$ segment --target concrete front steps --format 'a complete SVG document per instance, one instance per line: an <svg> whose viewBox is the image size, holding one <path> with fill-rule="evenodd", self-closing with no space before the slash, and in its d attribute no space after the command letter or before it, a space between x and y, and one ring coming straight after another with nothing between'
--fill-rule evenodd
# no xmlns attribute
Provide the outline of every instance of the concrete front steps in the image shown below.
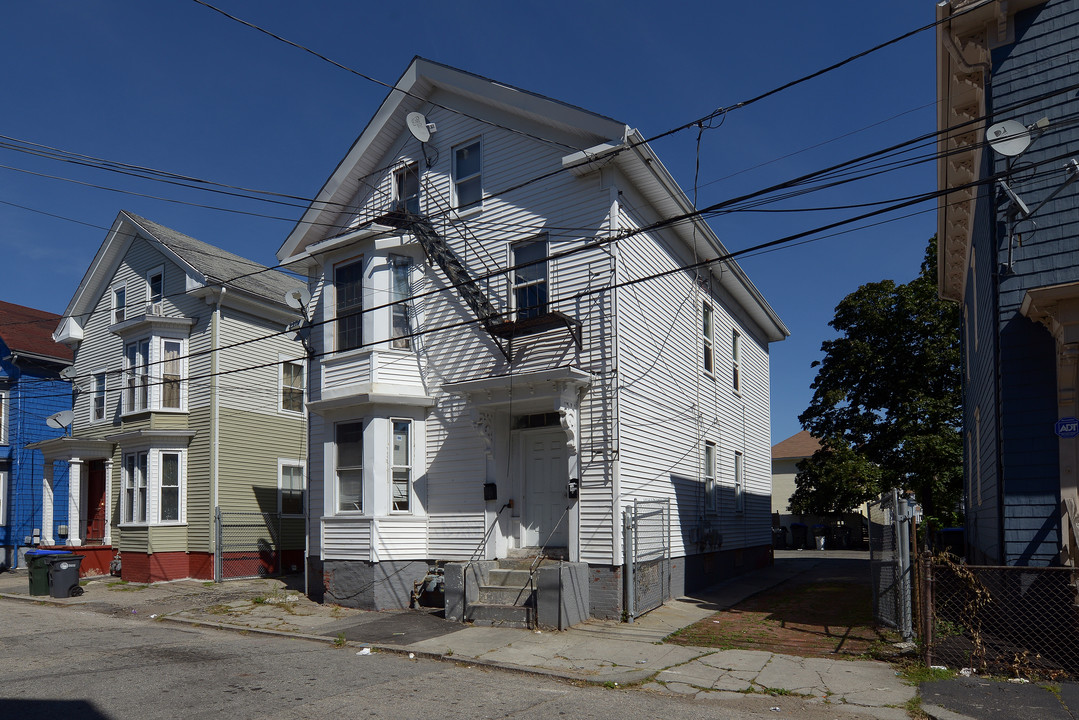
<svg viewBox="0 0 1079 720"><path fill-rule="evenodd" d="M446 566L446 618L484 626L563 629L588 618L587 563L570 563L556 557L517 556L490 561L473 561L466 563L451 563Z"/></svg>

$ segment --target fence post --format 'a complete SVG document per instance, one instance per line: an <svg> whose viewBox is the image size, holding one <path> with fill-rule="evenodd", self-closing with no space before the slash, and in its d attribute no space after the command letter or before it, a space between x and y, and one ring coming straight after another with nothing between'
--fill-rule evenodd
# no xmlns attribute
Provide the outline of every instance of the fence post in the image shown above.
<svg viewBox="0 0 1079 720"><path fill-rule="evenodd" d="M219 583L222 582L222 538L223 534L222 530L221 513L219 506L215 506L215 527L214 580Z"/></svg>
<svg viewBox="0 0 1079 720"><path fill-rule="evenodd" d="M624 560L625 614L627 622L633 622L635 617L634 555L633 550L634 546L633 527L629 507L623 511Z"/></svg>
<svg viewBox="0 0 1079 720"><path fill-rule="evenodd" d="M934 608L933 565L931 552L925 551L922 556L922 560L924 567L924 600L923 604L925 617L924 621L923 640L924 662L927 668L932 665L933 626L935 613Z"/></svg>

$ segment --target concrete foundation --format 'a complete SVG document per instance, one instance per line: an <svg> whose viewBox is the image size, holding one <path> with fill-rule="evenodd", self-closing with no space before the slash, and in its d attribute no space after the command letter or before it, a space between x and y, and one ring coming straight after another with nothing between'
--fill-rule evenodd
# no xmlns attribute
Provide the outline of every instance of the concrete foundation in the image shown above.
<svg viewBox="0 0 1079 720"><path fill-rule="evenodd" d="M322 567L323 601L348 607L371 610L408 609L414 582L422 580L433 562L426 560L369 562L365 561L325 560Z"/></svg>

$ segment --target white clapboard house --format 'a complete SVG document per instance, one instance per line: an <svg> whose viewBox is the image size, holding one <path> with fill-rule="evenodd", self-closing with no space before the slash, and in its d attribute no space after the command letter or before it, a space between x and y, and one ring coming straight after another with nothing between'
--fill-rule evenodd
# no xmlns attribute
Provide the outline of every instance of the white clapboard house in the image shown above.
<svg viewBox="0 0 1079 720"><path fill-rule="evenodd" d="M309 392L313 521L309 561L328 601L368 608L404 607L432 567L445 567L447 617L565 626L586 616L616 618L770 560L769 343L785 339L787 329L737 264L729 261L687 270L696 261L726 252L709 226L700 220L661 223L692 211L692 205L637 130L607 117L418 57L406 70L278 252L279 260L309 275L312 359Z"/></svg>

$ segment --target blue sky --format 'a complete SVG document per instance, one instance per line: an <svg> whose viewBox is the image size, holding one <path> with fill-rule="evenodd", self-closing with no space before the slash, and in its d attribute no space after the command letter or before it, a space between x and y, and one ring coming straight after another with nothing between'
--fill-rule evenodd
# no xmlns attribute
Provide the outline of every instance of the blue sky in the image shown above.
<svg viewBox="0 0 1079 720"><path fill-rule="evenodd" d="M305 197L314 196L385 96L386 89L219 15L191 0L54 0L4 4L0 10L0 136L220 182ZM744 3L690 2L553 2L360 3L343 0L218 0L219 7L384 82L393 83L416 54L616 118L652 136L748 98L934 21L934 2L908 0ZM268 265L301 211L146 181L0 149L0 299L62 313L118 210L125 209ZM931 132L934 127L934 33L928 31L736 112L702 137L698 205L702 207ZM773 444L799 431L797 417L811 399L812 368L837 303L861 284L889 278L904 282L916 276L927 240L936 231L932 202L907 209L876 226L739 260L791 331L790 339L771 346L771 401ZM807 208L887 200L933 190L936 175L931 162L769 207L808 209L802 213L729 213L711 223L731 251L826 224L860 211L811 211ZM688 194L692 194L697 133L685 131L655 142L653 147ZM110 188L102 189L19 171L28 171ZM190 204L119 193L116 189Z"/></svg>

